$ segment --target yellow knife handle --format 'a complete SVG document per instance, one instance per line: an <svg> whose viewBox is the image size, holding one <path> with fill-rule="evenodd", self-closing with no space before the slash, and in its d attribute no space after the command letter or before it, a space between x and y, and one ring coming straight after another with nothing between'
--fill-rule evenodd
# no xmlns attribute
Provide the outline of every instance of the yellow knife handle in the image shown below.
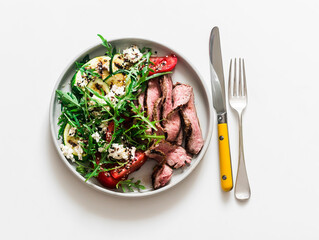
<svg viewBox="0 0 319 240"><path fill-rule="evenodd" d="M219 150L220 168L221 186L223 190L227 192L228 191L232 190L233 186L232 170L231 163L230 151L228 134L228 130L227 123L219 123L218 126L218 132Z"/></svg>

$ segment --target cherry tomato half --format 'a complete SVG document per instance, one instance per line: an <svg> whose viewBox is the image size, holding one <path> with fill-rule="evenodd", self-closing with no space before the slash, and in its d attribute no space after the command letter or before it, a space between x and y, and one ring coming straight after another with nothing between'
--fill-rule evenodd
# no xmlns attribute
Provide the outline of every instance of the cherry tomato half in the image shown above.
<svg viewBox="0 0 319 240"><path fill-rule="evenodd" d="M149 75L154 75L152 74L158 73L170 71L174 69L177 63L177 57L174 55L169 55L171 56L159 57L152 57L151 56L150 61L154 63L154 65L151 65L148 67L155 71L153 72L149 72Z"/></svg>
<svg viewBox="0 0 319 240"><path fill-rule="evenodd" d="M147 159L147 158L144 152L140 151L136 151L134 159L130 160L127 164L120 168L110 171L111 174L113 178L118 179L120 179L127 176L131 173L137 170L144 164Z"/></svg>

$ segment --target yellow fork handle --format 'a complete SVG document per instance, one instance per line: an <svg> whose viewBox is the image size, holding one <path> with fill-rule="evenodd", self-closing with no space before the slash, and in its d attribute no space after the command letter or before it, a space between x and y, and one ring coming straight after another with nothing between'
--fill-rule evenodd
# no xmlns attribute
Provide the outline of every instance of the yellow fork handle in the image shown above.
<svg viewBox="0 0 319 240"><path fill-rule="evenodd" d="M219 150L220 168L221 186L223 190L227 192L233 189L233 185L232 170L231 163L230 150L229 145L228 130L227 123L221 123L219 124L218 125L218 132Z"/></svg>

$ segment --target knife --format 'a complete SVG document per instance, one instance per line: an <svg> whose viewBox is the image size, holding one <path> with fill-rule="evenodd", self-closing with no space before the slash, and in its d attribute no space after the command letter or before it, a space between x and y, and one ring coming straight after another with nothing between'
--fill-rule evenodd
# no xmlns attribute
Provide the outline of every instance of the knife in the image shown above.
<svg viewBox="0 0 319 240"><path fill-rule="evenodd" d="M219 154L220 166L220 170L221 186L224 191L230 191L233 187L233 183L231 161L228 133L227 118L227 113L225 99L225 92L224 77L222 59L220 41L219 31L218 27L214 27L211 32L209 45L210 65L211 78L213 101L213 105L217 113L218 129Z"/></svg>

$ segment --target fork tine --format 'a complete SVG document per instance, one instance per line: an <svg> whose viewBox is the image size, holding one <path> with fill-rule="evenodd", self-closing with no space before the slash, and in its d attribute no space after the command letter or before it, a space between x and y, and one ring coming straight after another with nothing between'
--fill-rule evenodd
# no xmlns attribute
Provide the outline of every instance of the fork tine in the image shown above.
<svg viewBox="0 0 319 240"><path fill-rule="evenodd" d="M233 89L233 96L237 96L237 87L236 74L237 70L236 72L237 65L236 67L237 63L236 65L236 59L235 57L234 68L234 74Z"/></svg>
<svg viewBox="0 0 319 240"><path fill-rule="evenodd" d="M243 96L242 89L242 79L241 68L242 70L241 65L241 58L239 58L239 87L238 94L239 96Z"/></svg>
<svg viewBox="0 0 319 240"><path fill-rule="evenodd" d="M230 61L229 75L228 88L228 97L231 97L233 93L232 94L231 83L231 79L232 65L232 58Z"/></svg>
<svg viewBox="0 0 319 240"><path fill-rule="evenodd" d="M243 78L244 92L244 96L247 96L247 86L246 81L245 68L244 59L242 59L243 63Z"/></svg>

